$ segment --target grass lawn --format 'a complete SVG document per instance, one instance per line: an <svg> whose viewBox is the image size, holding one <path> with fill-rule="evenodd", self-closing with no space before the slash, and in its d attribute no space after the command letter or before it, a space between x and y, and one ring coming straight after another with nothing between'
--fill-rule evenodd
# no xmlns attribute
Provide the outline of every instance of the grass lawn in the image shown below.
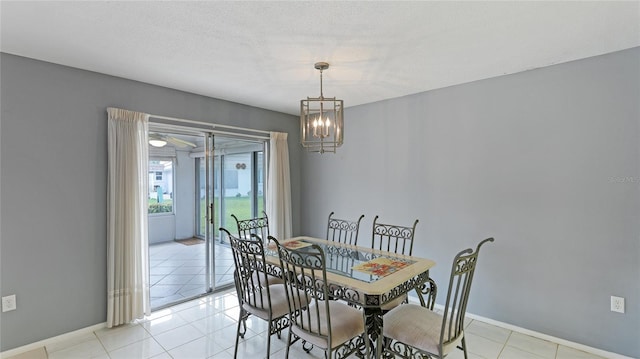
<svg viewBox="0 0 640 359"><path fill-rule="evenodd" d="M233 234L237 233L236 221L230 216L233 214L239 219L246 219L254 217L251 212L251 201L250 197L224 197L225 210L223 216L223 226ZM258 207L259 212L258 216L261 216L261 212L264 208L263 203L263 196L258 196L259 209ZM214 223L214 233L217 233L217 229L220 225L219 215L216 215ZM206 214L206 200L201 200L200 205L201 213ZM214 208L220 208L219 198L215 198L214 203ZM203 221L200 230L203 234L205 230L205 225Z"/></svg>

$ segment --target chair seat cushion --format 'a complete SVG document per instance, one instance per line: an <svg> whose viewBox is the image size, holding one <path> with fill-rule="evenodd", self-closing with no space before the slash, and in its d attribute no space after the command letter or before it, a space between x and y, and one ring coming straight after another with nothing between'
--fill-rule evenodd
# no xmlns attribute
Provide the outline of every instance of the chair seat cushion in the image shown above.
<svg viewBox="0 0 640 359"><path fill-rule="evenodd" d="M439 355L438 344L439 346L443 316L421 306L413 304L403 304L393 309L383 316L383 336L399 341L426 352ZM444 346L442 355L446 355L451 349L460 343L463 336L463 333L454 341Z"/></svg>
<svg viewBox="0 0 640 359"><path fill-rule="evenodd" d="M251 276L253 277L253 281L254 283L258 283L258 281L261 285L266 286L277 284L283 284L284 280L283 279L266 273L261 271L257 271Z"/></svg>
<svg viewBox="0 0 640 359"><path fill-rule="evenodd" d="M331 343L332 349L363 333L364 331L364 324L363 313L359 310L337 301L328 301L331 323ZM296 324L291 327L292 332L302 339L320 348L325 349L329 348L328 341L324 338L329 335L328 322L326 316L326 310L324 309L325 301L318 301L319 308L320 332L321 337L308 332L304 329L310 329L317 334L318 322L318 317L316 314L316 302L309 305L308 311L303 311L296 320Z"/></svg>
<svg viewBox="0 0 640 359"><path fill-rule="evenodd" d="M388 311L398 306L404 302L407 298L407 294L404 294L399 297L394 299L393 300L382 305L381 308L384 311Z"/></svg>
<svg viewBox="0 0 640 359"><path fill-rule="evenodd" d="M250 313L259 317L265 320L269 320L269 301L268 292L270 295L271 309L272 313L271 318L274 319L285 315L289 313L289 308L284 285L282 284L275 284L268 286L269 292L264 287L262 291L256 291L255 296L251 296L249 300L243 303L243 309Z"/></svg>

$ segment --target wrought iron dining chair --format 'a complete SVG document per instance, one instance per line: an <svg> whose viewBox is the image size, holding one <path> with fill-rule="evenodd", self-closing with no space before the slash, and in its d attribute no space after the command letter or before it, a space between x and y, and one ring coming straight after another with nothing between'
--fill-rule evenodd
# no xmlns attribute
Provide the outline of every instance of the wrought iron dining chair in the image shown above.
<svg viewBox="0 0 640 359"><path fill-rule="evenodd" d="M412 255L415 230L419 221L417 218L412 226L406 226L378 223L379 216L376 216L373 221L372 238L371 248L375 249L392 252L397 254ZM415 289L421 304L424 304L432 309L435 303L435 298L437 294L437 285L430 277L429 280L421 286ZM408 303L408 296L405 294L381 306L382 311L388 311L403 303Z"/></svg>
<svg viewBox="0 0 640 359"><path fill-rule="evenodd" d="M339 358L345 358L354 353L358 356L364 355L369 356L369 342L365 335L364 316L363 312L340 301L329 300L330 292L327 283L325 254L321 248L315 244L296 249L280 244L274 237L270 238L276 243L282 271L289 274L285 278L286 295L288 300L291 324L288 337L285 357L288 358L291 345L301 339L303 343L303 349L308 352L312 349L305 347L305 342L325 351L325 357L331 359L334 354Z"/></svg>
<svg viewBox="0 0 640 359"><path fill-rule="evenodd" d="M279 268L271 266L260 266L257 271L254 272L253 276L261 276L259 283L263 285L282 284L284 283L281 273ZM228 239L232 236L229 231L221 226L220 231L225 233ZM263 242L261 238L254 234L251 234L249 239L253 240L257 240Z"/></svg>
<svg viewBox="0 0 640 359"><path fill-rule="evenodd" d="M419 221L417 218L412 226L404 226L389 224L383 224L378 222L379 216L376 216L373 221L372 240L371 247L375 249L393 252L397 254L412 255L413 244L415 229Z"/></svg>
<svg viewBox="0 0 640 359"><path fill-rule="evenodd" d="M333 218L334 212L331 212L328 218L327 233L326 239L332 241L354 245L357 245L360 222L364 217L364 213L356 220Z"/></svg>
<svg viewBox="0 0 640 359"><path fill-rule="evenodd" d="M252 234L256 235L263 239L267 239L270 234L269 229L269 225L267 213L263 211L263 216L239 220L235 214L231 214L235 221L236 221L238 233L238 237L244 239L250 239Z"/></svg>
<svg viewBox="0 0 640 359"><path fill-rule="evenodd" d="M269 358L271 343L271 336L276 333L280 339L282 329L289 327L289 308L283 283L270 285L266 282L264 273L266 266L263 240L241 239L231 235L225 228L220 228L228 237L232 250L235 267L234 280L240 307L234 353L236 358L240 338L244 338L247 329L246 320L252 315L268 322L267 348L266 357Z"/></svg>
<svg viewBox="0 0 640 359"><path fill-rule="evenodd" d="M450 353L453 348L457 347L463 350L465 359L467 356L467 351L464 333L464 322L472 281L477 265L478 254L482 245L487 242L493 242L494 238L487 238L478 244L475 252L469 248L458 253L453 260L448 290L443 314L438 314L427 308L413 304L400 305L384 315L383 335L385 339L385 353L406 358L413 358L421 356L443 358Z"/></svg>

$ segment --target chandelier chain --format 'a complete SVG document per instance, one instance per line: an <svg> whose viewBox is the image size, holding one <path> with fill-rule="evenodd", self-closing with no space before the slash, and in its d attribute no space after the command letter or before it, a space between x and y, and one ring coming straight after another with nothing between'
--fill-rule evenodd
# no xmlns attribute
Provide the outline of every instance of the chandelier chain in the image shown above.
<svg viewBox="0 0 640 359"><path fill-rule="evenodd" d="M320 72L320 99L323 99L323 70L321 67Z"/></svg>

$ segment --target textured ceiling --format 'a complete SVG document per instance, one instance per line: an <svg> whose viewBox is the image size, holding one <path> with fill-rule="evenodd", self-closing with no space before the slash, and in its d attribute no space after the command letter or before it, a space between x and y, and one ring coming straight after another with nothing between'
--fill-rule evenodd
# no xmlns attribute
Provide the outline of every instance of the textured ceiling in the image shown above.
<svg viewBox="0 0 640 359"><path fill-rule="evenodd" d="M250 105L293 114L299 112L299 99L319 96L319 72L312 66L319 61L327 61L332 65L324 74L324 96L343 98L347 107L546 66L633 47L640 45L640 1L616 2L396 2L276 2L268 1L246 2L120 2L116 1L62 2L0 1L1 51Z"/></svg>

